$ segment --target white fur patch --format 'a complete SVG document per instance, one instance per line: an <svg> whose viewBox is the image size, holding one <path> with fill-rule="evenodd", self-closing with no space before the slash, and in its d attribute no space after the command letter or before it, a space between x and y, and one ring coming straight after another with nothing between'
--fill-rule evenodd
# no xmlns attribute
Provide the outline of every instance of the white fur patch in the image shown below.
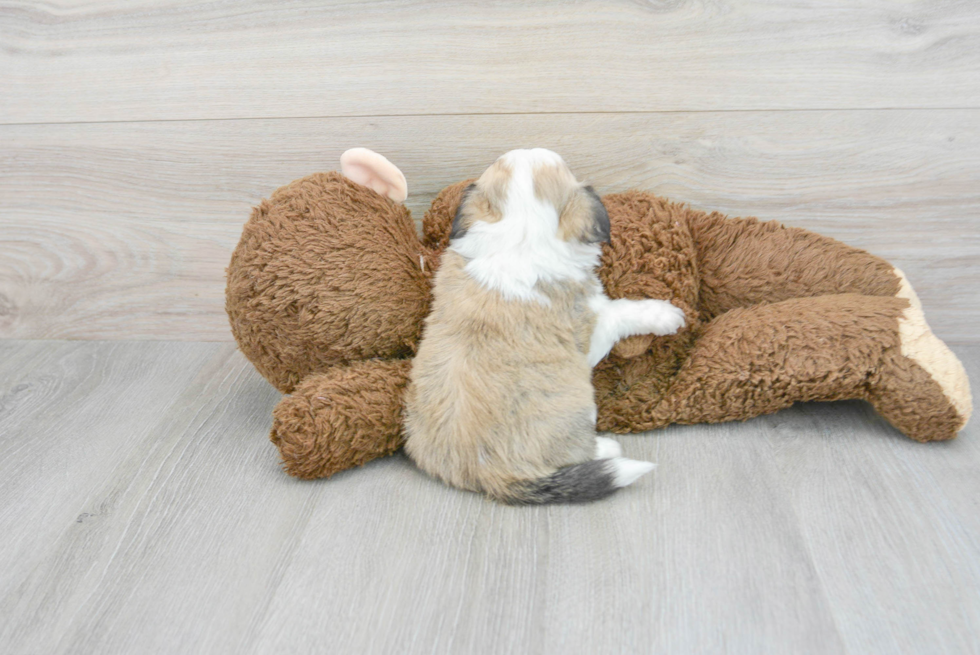
<svg viewBox="0 0 980 655"><path fill-rule="evenodd" d="M478 221L461 237L452 241L448 247L469 260L465 268L466 272L485 288L497 290L508 300L535 301L546 305L550 301L534 288L538 282L585 281L599 264L601 246L561 240L557 235L559 216L556 208L534 196L534 167L544 164L563 163L559 155L544 149L510 151L501 157L511 170L507 196L500 220L493 223Z"/></svg>
<svg viewBox="0 0 980 655"><path fill-rule="evenodd" d="M622 453L621 445L615 440L603 437L596 437L596 454L594 459L609 459L619 457Z"/></svg>
<svg viewBox="0 0 980 655"><path fill-rule="evenodd" d="M934 335L926 322L920 301L903 272L896 268L894 272L901 280L897 297L909 300L910 306L903 311L903 317L899 319L899 330L902 355L912 359L928 372L939 385L957 412L964 420L963 426L972 414L972 397L968 377L961 363L943 342Z"/></svg>

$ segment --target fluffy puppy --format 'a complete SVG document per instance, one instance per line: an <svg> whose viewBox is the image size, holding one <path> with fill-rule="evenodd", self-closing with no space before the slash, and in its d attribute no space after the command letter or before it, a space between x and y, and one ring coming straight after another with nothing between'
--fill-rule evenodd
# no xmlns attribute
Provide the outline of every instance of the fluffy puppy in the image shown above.
<svg viewBox="0 0 980 655"><path fill-rule="evenodd" d="M654 464L622 458L619 443L595 435L596 408L590 372L620 338L637 334L670 335L685 324L683 312L666 301L609 300L595 272L603 243L609 239L609 216L591 187L581 186L558 155L545 149L514 150L502 156L468 189L453 224L450 243L434 281L432 306L413 365L406 406L406 451L421 469L453 486L484 493L503 502L530 504L589 501L605 497L651 470Z"/></svg>

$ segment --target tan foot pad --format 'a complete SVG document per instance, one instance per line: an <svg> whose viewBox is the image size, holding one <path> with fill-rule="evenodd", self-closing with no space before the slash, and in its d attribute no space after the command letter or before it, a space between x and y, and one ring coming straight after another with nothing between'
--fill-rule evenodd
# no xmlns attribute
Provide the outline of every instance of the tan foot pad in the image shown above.
<svg viewBox="0 0 980 655"><path fill-rule="evenodd" d="M972 414L972 399L968 377L962 364L946 344L934 335L926 322L920 301L904 274L896 267L895 272L901 281L897 297L908 299L910 306L903 311L903 317L898 320L902 354L918 363L940 386L954 408L962 418L961 430Z"/></svg>

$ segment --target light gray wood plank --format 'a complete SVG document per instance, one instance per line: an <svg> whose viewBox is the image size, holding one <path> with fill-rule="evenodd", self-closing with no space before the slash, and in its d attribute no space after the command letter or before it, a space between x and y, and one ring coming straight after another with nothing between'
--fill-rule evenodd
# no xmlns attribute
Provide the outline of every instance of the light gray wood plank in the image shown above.
<svg viewBox="0 0 980 655"><path fill-rule="evenodd" d="M43 562L24 561L5 551L0 570L5 571L0 602L0 641L8 652L236 652L236 639L251 619L248 592L268 593L264 582L276 575L276 548L269 553L265 539L288 552L289 525L302 522L310 488L281 474L274 448L265 437L271 410L279 396L230 345L219 344L128 344L128 350L148 356L163 349L169 365L189 367L190 374L174 376L172 371L158 371L147 390L145 381L134 381L118 370L110 381L115 394L138 393L167 400L167 413L134 411L123 402L103 414L105 423L123 422L130 413L148 422L132 440L110 429L97 436L117 449L114 457L104 457L100 467L73 465L67 475L87 480L85 488L65 489L56 474L4 480L4 498L36 498L32 504L64 508L38 517L44 530L26 529L30 503L18 503L16 517L4 528L43 555ZM120 347L100 343L75 345L103 366L111 366ZM187 356L195 348L211 355L203 368ZM96 453L100 445L96 436L87 436L86 448ZM89 393L85 405L95 411L99 400ZM59 402L49 402L48 411L61 415ZM179 385L176 398L168 387ZM234 589L236 579L246 588Z"/></svg>
<svg viewBox="0 0 980 655"><path fill-rule="evenodd" d="M948 0L897 3L879 0L857 4L840 0L795 2L730 0L708 3L655 1L563 3L560 10L545 2L446 3L309 1L192 3L186 0L102 2L3 3L0 8L0 77L6 82L0 100L0 123L220 118L481 113L931 107L977 107L980 102L980 47L980 10L976 3Z"/></svg>
<svg viewBox="0 0 980 655"><path fill-rule="evenodd" d="M2 350L20 349L31 356L19 358L13 355L0 362L0 500L0 585L0 597L6 597L45 556L56 537L81 518L82 501L146 436L150 427L168 413L187 383L218 350L231 350L225 345L184 343L158 344L32 342L4 342Z"/></svg>
<svg viewBox="0 0 980 655"><path fill-rule="evenodd" d="M952 442L921 444L907 439L874 413L869 404L855 402L824 405L805 405L745 424L745 429L769 434L789 499L799 517L806 544L848 653L980 653L980 522L976 500L980 495L980 431L975 420ZM956 347L975 383L980 377L980 347Z"/></svg>
<svg viewBox="0 0 980 655"><path fill-rule="evenodd" d="M905 271L918 291L937 335L954 342L977 343L980 263L980 110L893 111L737 112L700 113L413 117L86 125L0 126L0 333L0 337L33 338L231 340L223 305L224 270L251 207L281 184L315 171L336 169L339 153L352 145L370 146L389 156L408 176L411 208L419 220L432 197L447 184L476 175L499 154L513 147L535 145L553 148L564 155L578 175L604 192L643 188L702 208L779 220L827 234L886 257Z"/></svg>
<svg viewBox="0 0 980 655"><path fill-rule="evenodd" d="M602 503L576 507L515 508L496 505L476 495L457 492L421 475L401 456L329 482L249 652L260 653L287 647L292 652L308 652L327 642L335 652L379 653L758 652L840 653L843 649L819 582L763 438L747 439L740 425L665 430L656 437L627 437L622 440L627 454L660 462L660 468L646 480Z"/></svg>
<svg viewBox="0 0 980 655"><path fill-rule="evenodd" d="M861 403L806 405L745 423L677 427L621 439L627 454L660 463L649 477L604 502L575 507L511 508L448 488L423 475L401 454L317 483L285 477L265 436L276 394L229 345L56 343L0 341L2 397L22 379L90 380L48 385L53 391L13 414L0 413L0 446L43 445L48 464L29 475L8 479L22 460L0 458L5 541L0 544L0 642L10 653L247 652L651 652L964 653L978 651L980 520L975 516L980 449L975 425L953 443L921 445L905 440ZM125 396L124 390L157 399L137 440L120 430L140 416L136 406L99 400ZM86 449L73 451L69 432L48 429L66 423L105 427L99 434L86 433ZM980 346L956 348L974 377L980 373ZM12 541L33 547L27 558L8 550ZM180 376L160 367L194 363ZM58 466L68 453L81 458Z"/></svg>

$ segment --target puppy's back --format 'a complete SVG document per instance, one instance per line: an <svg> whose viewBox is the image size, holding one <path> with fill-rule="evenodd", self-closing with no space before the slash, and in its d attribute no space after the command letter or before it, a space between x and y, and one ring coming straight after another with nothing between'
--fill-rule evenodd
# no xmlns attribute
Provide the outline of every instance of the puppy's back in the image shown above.
<svg viewBox="0 0 980 655"><path fill-rule="evenodd" d="M548 502L597 499L615 490L616 472L608 460L595 460L594 398L586 352L594 318L585 300L594 289L594 282L560 284L542 288L550 303L506 301L498 292L481 287L464 270L465 261L459 254L447 250L435 281L433 307L414 363L406 411L407 452L423 470L455 486L480 491L510 502Z"/></svg>

